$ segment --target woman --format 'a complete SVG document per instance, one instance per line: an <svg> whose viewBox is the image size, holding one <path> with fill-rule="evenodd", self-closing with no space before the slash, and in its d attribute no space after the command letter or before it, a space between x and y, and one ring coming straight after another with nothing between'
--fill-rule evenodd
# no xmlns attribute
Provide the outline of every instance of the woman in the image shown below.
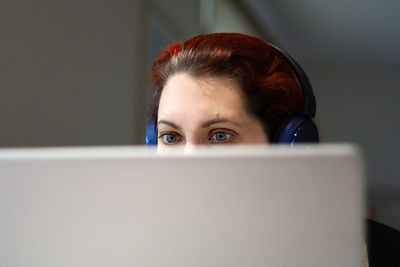
<svg viewBox="0 0 400 267"><path fill-rule="evenodd" d="M309 81L300 67L288 56L269 44L257 38L241 34L222 33L197 36L185 42L170 45L155 62L152 69L152 79L157 88L151 107L151 121L157 122L158 130L158 147L162 149L170 146L183 145L187 147L210 144L246 144L280 142L293 142L296 136L296 142L307 142L318 141L318 131L310 119L315 115L315 101Z"/></svg>
<svg viewBox="0 0 400 267"><path fill-rule="evenodd" d="M219 33L194 37L184 43L176 43L168 46L152 66L152 79L157 88L152 102L150 124L147 135L147 143L157 144L159 150L179 146L187 148L199 145L242 144L255 144L309 142L318 142L318 131L311 119L315 116L315 100L307 77L298 64L290 57L275 47L257 38L241 34ZM399 247L400 234L397 230L368 220L368 258L367 265L374 267L385 266L400 266Z"/></svg>

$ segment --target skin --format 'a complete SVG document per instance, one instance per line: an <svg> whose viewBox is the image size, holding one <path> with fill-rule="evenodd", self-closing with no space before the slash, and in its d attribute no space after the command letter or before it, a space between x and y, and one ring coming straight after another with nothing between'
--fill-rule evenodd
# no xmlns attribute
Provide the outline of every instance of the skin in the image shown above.
<svg viewBox="0 0 400 267"><path fill-rule="evenodd" d="M170 77L164 87L160 100L158 115L158 149L163 150L175 147L182 147L186 150L192 149L196 146L201 145L241 144L268 144L268 138L264 132L261 123L254 117L246 111L239 84L234 80L228 77L213 77L209 76L197 78L184 73L179 73Z"/></svg>

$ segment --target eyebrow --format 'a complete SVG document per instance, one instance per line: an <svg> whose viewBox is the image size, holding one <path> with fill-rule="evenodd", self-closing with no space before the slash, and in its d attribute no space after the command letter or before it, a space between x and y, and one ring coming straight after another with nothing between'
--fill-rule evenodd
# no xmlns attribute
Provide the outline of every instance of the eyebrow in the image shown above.
<svg viewBox="0 0 400 267"><path fill-rule="evenodd" d="M212 125L212 124L221 123L232 123L237 126L240 127L242 126L238 123L234 121L224 118L215 118L217 119L212 119L202 124L202 128L206 128Z"/></svg>
<svg viewBox="0 0 400 267"><path fill-rule="evenodd" d="M180 127L176 124L172 122L165 120L161 120L159 121L158 121L157 125L161 124L165 124L174 128L180 130Z"/></svg>

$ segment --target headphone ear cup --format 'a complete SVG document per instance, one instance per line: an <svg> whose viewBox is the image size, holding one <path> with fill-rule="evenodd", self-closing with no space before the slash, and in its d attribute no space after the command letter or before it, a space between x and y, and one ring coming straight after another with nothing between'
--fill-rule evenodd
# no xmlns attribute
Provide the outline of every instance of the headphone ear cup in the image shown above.
<svg viewBox="0 0 400 267"><path fill-rule="evenodd" d="M146 132L146 145L150 146L153 145L157 145L157 136L158 130L156 125L154 121L149 121L147 125Z"/></svg>
<svg viewBox="0 0 400 267"><path fill-rule="evenodd" d="M299 117L294 117L287 119L279 126L276 134L273 141L277 143L288 143L292 144L297 143L311 143L319 141L319 137L318 130L314 123L313 123L311 119L306 118L303 116L297 116Z"/></svg>

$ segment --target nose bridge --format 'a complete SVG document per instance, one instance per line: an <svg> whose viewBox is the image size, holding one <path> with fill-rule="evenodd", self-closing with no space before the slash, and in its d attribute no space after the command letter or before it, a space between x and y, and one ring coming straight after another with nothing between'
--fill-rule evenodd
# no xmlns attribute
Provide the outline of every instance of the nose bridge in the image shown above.
<svg viewBox="0 0 400 267"><path fill-rule="evenodd" d="M183 132L184 140L185 141L183 145L185 146L184 149L186 151L190 151L194 150L197 146L201 145L205 145L207 138L204 137L206 133L204 131L198 124L198 122L192 121L189 123L187 123L187 127L186 128Z"/></svg>

